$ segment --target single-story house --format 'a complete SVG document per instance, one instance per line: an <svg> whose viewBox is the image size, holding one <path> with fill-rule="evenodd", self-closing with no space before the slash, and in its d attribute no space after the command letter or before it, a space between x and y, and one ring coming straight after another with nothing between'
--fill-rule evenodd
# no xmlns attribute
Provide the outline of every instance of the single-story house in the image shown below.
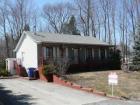
<svg viewBox="0 0 140 105"><path fill-rule="evenodd" d="M103 62L101 61L106 60L109 58L109 48L112 47L112 46L107 43L104 42L99 40L94 37L89 36L71 35L66 34L48 33L39 32L33 33L35 32L24 31L14 51L16 52L16 58L18 59L18 63L27 69L27 68L31 67L38 68L39 66L40 65L48 63L46 62L56 61L58 62L65 61L69 62L71 64L84 64L91 63L97 61Z"/></svg>

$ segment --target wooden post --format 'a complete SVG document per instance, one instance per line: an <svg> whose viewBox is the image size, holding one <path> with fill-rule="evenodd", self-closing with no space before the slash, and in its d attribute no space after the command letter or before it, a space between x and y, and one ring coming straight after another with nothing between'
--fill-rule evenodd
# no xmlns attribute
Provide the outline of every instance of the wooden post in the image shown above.
<svg viewBox="0 0 140 105"><path fill-rule="evenodd" d="M66 58L68 58L68 48L66 47L65 51L66 49Z"/></svg>
<svg viewBox="0 0 140 105"><path fill-rule="evenodd" d="M92 47L92 57L94 60L94 49Z"/></svg>
<svg viewBox="0 0 140 105"><path fill-rule="evenodd" d="M44 48L42 44L41 46L41 64L43 67L44 61L43 62L44 59Z"/></svg>
<svg viewBox="0 0 140 105"><path fill-rule="evenodd" d="M105 59L107 59L107 49L105 49Z"/></svg>
<svg viewBox="0 0 140 105"><path fill-rule="evenodd" d="M55 52L56 48L57 47L53 47L53 58L56 58L56 50Z"/></svg>
<svg viewBox="0 0 140 105"><path fill-rule="evenodd" d="M101 49L99 47L99 61L101 58Z"/></svg>
<svg viewBox="0 0 140 105"><path fill-rule="evenodd" d="M59 53L60 55L59 51L59 47L57 47L57 55L58 59L60 56Z"/></svg>

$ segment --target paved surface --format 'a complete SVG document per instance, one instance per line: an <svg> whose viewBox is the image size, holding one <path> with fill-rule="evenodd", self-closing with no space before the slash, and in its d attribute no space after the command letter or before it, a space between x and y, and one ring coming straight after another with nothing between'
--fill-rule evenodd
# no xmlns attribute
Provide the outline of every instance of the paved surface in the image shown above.
<svg viewBox="0 0 140 105"><path fill-rule="evenodd" d="M0 105L140 105L140 103L136 102L128 102L116 100L112 100L108 98L92 94L86 92L80 91L73 89L50 83L47 83L42 81L36 80L32 81L21 79L0 79Z"/></svg>
<svg viewBox="0 0 140 105"><path fill-rule="evenodd" d="M99 102L95 103L97 102L93 103L85 104L86 105L140 105L140 102L126 101L119 100L115 100L111 99L113 100L107 100Z"/></svg>

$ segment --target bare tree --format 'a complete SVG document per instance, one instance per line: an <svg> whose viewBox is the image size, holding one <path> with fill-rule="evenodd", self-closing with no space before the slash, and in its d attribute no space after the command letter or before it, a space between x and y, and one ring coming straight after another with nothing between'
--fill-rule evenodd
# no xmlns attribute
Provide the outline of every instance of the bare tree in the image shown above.
<svg viewBox="0 0 140 105"><path fill-rule="evenodd" d="M97 25L95 24L97 23L96 20L96 15L97 15L95 11L96 8L94 4L95 2L92 0L75 0L76 7L76 11L77 10L79 14L78 13L79 17L78 15L79 24L79 28L80 27L82 32L83 32L85 36L91 36L91 35L95 37L96 37L97 30L96 29Z"/></svg>
<svg viewBox="0 0 140 105"><path fill-rule="evenodd" d="M33 18L36 12L33 11L35 11L35 7L33 7L33 3L30 2L32 1L24 0L16 0L15 4L13 5L14 4L9 4L9 7L11 11L10 10L11 15L10 13L11 17L10 19L11 25L11 29L13 33L17 38L17 40L19 39L21 35L24 30L25 25L29 24L27 25L31 26L33 23L34 25L33 21L31 21Z"/></svg>
<svg viewBox="0 0 140 105"><path fill-rule="evenodd" d="M46 24L49 26L51 26L51 31L53 31L57 33L62 33L62 29L65 22L66 23L69 19L71 15L71 10L72 8L70 4L66 3L67 4L61 4L51 5L47 5L49 4L44 5L43 10L43 16L46 21Z"/></svg>
<svg viewBox="0 0 140 105"><path fill-rule="evenodd" d="M116 1L112 1L111 15L112 21L113 32L114 40L114 44L116 47Z"/></svg>
<svg viewBox="0 0 140 105"><path fill-rule="evenodd" d="M111 20L112 14L111 15L112 11L112 8L115 8L113 6L113 2L115 1L111 0L100 0L100 2L102 10L101 12L103 13L103 19L104 17L103 21L104 19L103 25L104 23L104 37L105 41L109 43L110 45L112 42L112 34L111 30L112 24L111 25L112 21L112 18Z"/></svg>
<svg viewBox="0 0 140 105"><path fill-rule="evenodd" d="M127 3L126 7L130 18L131 20L132 27L133 35L134 37L133 37L135 41L135 37L136 32L135 31L136 27L136 23L135 10L134 0L130 0L130 3Z"/></svg>
<svg viewBox="0 0 140 105"><path fill-rule="evenodd" d="M1 2L0 7L0 28L2 33L0 34L4 35L5 39L6 56L8 57L12 57L14 55L13 52L14 47L15 49L16 44L18 41L26 25L30 26L34 24L33 21L34 19L33 18L34 14L32 14L37 12L33 12L34 10L33 6L32 8L32 3L27 0L17 0L13 2L8 0L3 0L5 1L0 1Z"/></svg>
<svg viewBox="0 0 140 105"><path fill-rule="evenodd" d="M102 6L102 11L104 15L103 16L104 20L103 18L104 22L104 39L106 43L107 39L107 5L105 0L100 0L101 8Z"/></svg>
<svg viewBox="0 0 140 105"><path fill-rule="evenodd" d="M3 36L5 40L1 42L5 43L6 55L10 57L10 51L9 50L14 48L26 26L28 26L28 30L30 27L30 31L43 31L46 29L50 32L62 33L62 30L64 26L69 20L72 15L74 15L76 19L78 27L78 28L82 34L86 35L84 36L89 35L102 39L106 42L117 45L119 41L119 37L120 38L120 42L123 43L122 51L123 53L123 57L128 54L127 53L127 47L123 46L126 45L126 46L130 45L132 46L131 41L134 41L136 32L135 32L137 24L140 20L140 0L117 0L119 1L113 0L76 0L71 4L67 3L55 4L49 5L51 4L47 4L43 6L42 14L40 16L40 12L35 12L37 11L36 7L37 6L32 3L30 3L34 1L24 0L15 0L14 2L9 0L0 0L0 32Z"/></svg>
<svg viewBox="0 0 140 105"><path fill-rule="evenodd" d="M98 28L97 29L99 40L101 40L101 26L102 22L100 16L99 8L97 8L96 10L96 14L97 18L96 16L97 20Z"/></svg>
<svg viewBox="0 0 140 105"><path fill-rule="evenodd" d="M77 7L76 8L78 11L79 9L79 17L78 18L79 22L78 20L79 24L79 28L80 27L82 32L83 32L84 35L87 35L88 34L87 30L88 32L87 25L87 18L86 20L87 16L86 18L85 13L87 14L87 8L84 4L86 3L82 2L78 1L80 0L76 0Z"/></svg>
<svg viewBox="0 0 140 105"><path fill-rule="evenodd" d="M8 42L7 29L7 20L8 14L7 5L7 1L6 0L3 2L1 2L0 11L0 24L1 22L0 26L2 27L2 31L5 39L6 51L6 56L9 57L10 56Z"/></svg>

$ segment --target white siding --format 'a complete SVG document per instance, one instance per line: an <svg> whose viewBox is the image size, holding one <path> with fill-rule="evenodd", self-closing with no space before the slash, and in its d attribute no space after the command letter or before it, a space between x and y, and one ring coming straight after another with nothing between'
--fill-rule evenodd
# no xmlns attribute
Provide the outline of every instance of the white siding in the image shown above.
<svg viewBox="0 0 140 105"><path fill-rule="evenodd" d="M34 67L37 68L38 67L37 52L37 43L34 42L29 36L25 35L25 37L22 42L18 50L17 49L16 58L19 59L20 59L22 64L26 69L30 67Z"/></svg>

